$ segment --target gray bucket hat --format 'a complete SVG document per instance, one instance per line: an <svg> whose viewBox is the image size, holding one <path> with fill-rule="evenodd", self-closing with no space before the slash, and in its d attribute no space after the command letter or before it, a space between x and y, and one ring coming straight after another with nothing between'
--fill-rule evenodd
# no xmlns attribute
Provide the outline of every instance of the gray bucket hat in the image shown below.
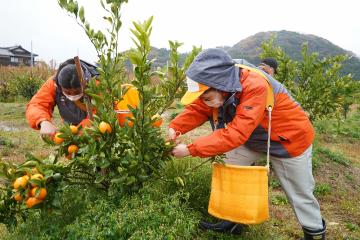
<svg viewBox="0 0 360 240"><path fill-rule="evenodd" d="M239 68L235 66L235 62L227 52L221 49L214 48L216 49L208 49L203 51L199 54L197 56L186 72L186 76L192 80L212 88L227 92L238 92L242 90L241 84L240 83Z"/></svg>

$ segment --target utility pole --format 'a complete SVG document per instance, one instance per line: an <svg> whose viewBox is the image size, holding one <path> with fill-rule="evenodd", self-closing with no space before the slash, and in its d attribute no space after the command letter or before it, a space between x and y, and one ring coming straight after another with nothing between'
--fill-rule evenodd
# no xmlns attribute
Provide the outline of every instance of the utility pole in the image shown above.
<svg viewBox="0 0 360 240"><path fill-rule="evenodd" d="M30 64L31 68L30 69L30 77L32 80L33 74L33 67L34 63L33 58L33 50L32 39L31 42L31 55Z"/></svg>

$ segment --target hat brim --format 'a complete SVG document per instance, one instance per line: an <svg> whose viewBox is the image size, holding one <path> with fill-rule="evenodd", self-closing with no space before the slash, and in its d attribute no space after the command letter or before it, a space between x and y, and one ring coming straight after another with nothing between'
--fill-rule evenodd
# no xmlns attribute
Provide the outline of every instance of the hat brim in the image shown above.
<svg viewBox="0 0 360 240"><path fill-rule="evenodd" d="M195 92L186 92L184 96L181 99L181 104L186 105L191 104L193 102L203 94L207 89L204 89L206 90Z"/></svg>

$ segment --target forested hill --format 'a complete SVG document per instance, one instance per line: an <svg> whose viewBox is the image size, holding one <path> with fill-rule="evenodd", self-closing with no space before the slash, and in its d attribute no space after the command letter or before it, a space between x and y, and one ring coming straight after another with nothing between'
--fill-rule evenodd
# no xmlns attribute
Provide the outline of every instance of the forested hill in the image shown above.
<svg viewBox="0 0 360 240"><path fill-rule="evenodd" d="M299 60L301 57L301 50L303 42L308 42L308 47L310 52L318 52L320 57L343 54L347 54L353 57L345 62L342 71L343 74L351 73L355 79L360 80L360 59L353 53L337 46L326 39L313 35L288 31L282 30L284 31L278 31L260 32L252 36L246 38L240 41L233 46L220 47L228 51L233 58L243 58L255 64L259 64L259 54L261 51L261 43L270 39L271 35L275 35L274 44L281 47L292 59ZM155 66L165 66L168 59L169 50L164 48L158 49L154 47L151 56L156 58ZM185 53L181 56L184 57Z"/></svg>

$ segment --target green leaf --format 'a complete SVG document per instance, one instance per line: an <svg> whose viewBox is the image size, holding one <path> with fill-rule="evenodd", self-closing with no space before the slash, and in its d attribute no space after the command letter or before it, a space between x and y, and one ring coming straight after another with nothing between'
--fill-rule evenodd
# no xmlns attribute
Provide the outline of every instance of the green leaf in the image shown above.
<svg viewBox="0 0 360 240"><path fill-rule="evenodd" d="M129 54L129 58L132 63L136 65L141 65L142 61L141 55L137 52L135 51L131 51Z"/></svg>
<svg viewBox="0 0 360 240"><path fill-rule="evenodd" d="M147 32L152 23L153 19L153 16L152 16L146 21L145 26L145 31Z"/></svg>
<svg viewBox="0 0 360 240"><path fill-rule="evenodd" d="M129 30L134 34L132 35L135 35L137 39L141 39L141 34L140 34L136 31L132 29Z"/></svg>
<svg viewBox="0 0 360 240"><path fill-rule="evenodd" d="M126 181L126 185L128 185L128 186L136 182L136 178L133 176L129 177L128 177Z"/></svg>
<svg viewBox="0 0 360 240"><path fill-rule="evenodd" d="M136 21L133 21L133 25L134 25L136 29L141 35L145 33L144 32L141 25L140 24L135 22Z"/></svg>
<svg viewBox="0 0 360 240"><path fill-rule="evenodd" d="M104 181L105 180L105 176L103 175L98 176L95 180L94 183L98 184Z"/></svg>
<svg viewBox="0 0 360 240"><path fill-rule="evenodd" d="M86 22L85 21L84 12L84 8L82 5L79 11L79 17L82 23Z"/></svg>
<svg viewBox="0 0 360 240"><path fill-rule="evenodd" d="M58 0L58 3L62 9L63 7L64 9L65 5L67 5L67 0Z"/></svg>
<svg viewBox="0 0 360 240"><path fill-rule="evenodd" d="M105 10L105 6L103 0L100 0L101 5Z"/></svg>

